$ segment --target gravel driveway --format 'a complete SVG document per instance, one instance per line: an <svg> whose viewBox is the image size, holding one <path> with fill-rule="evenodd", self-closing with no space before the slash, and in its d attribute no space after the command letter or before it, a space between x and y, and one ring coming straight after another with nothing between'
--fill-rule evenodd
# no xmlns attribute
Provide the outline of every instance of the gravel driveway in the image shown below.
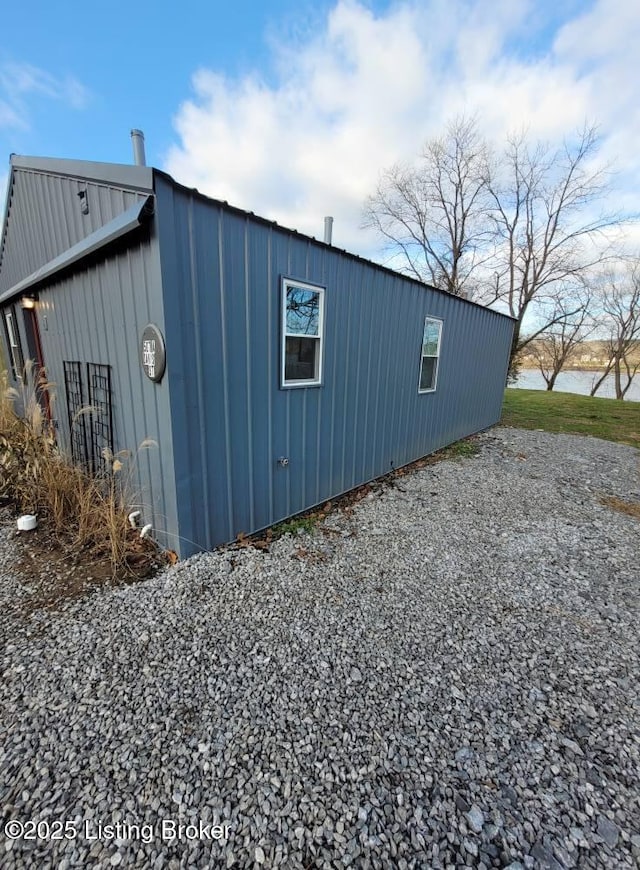
<svg viewBox="0 0 640 870"><path fill-rule="evenodd" d="M640 501L639 451L590 438L497 428L479 437L479 455L442 462L402 477L346 512L331 514L315 533L280 539L269 551L227 549L197 557L137 586L95 594L57 610L14 621L4 608L2 653L0 791L4 822L15 821L9 832L36 836L0 842L2 868L131 867L360 867L635 867L640 856L639 521L601 504L603 494ZM13 595L10 529L0 529L0 598Z"/></svg>

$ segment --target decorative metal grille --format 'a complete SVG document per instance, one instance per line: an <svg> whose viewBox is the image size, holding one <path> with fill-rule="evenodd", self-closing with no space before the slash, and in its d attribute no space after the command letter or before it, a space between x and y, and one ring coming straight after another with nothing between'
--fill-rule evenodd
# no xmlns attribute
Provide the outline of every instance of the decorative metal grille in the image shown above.
<svg viewBox="0 0 640 870"><path fill-rule="evenodd" d="M106 449L113 452L113 431L112 408L111 379L111 367L103 364L87 363L88 394L89 404L92 409L90 417L90 468L93 473L97 473L105 469L105 460L103 454Z"/></svg>
<svg viewBox="0 0 640 870"><path fill-rule="evenodd" d="M90 463L89 446L87 434L87 416L83 413L79 413L84 406L82 375L82 366L80 362L74 361L63 361L65 386L67 402L71 452L73 461L88 467Z"/></svg>

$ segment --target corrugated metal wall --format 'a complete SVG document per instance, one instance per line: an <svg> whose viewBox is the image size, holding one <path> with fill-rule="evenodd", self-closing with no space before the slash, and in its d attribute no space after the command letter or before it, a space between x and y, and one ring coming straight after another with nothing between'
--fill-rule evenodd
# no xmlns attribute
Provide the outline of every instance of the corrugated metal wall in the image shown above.
<svg viewBox="0 0 640 870"><path fill-rule="evenodd" d="M10 192L7 230L2 251L0 274L0 294L60 254L104 225L143 198L143 193L84 180L48 174L44 172L21 169L13 171L13 184ZM86 189L89 206L89 214L82 214L78 193Z"/></svg>
<svg viewBox="0 0 640 870"><path fill-rule="evenodd" d="M87 362L111 366L114 449L135 451L144 439L152 438L159 446L139 452L132 468L131 488L133 496L132 507L141 505L145 522L152 522L156 530L173 532L177 527L168 382L166 378L159 384L152 383L143 372L139 359L139 340L146 323L155 322L164 331L159 274L155 242L145 240L40 291L39 310L43 351L48 376L56 385L55 416L58 422L61 444L69 449L69 434L64 375L64 360L81 362L87 400ZM174 547L174 539L163 534L160 539L163 544Z"/></svg>
<svg viewBox="0 0 640 870"><path fill-rule="evenodd" d="M512 330L511 320L344 255L328 247L199 197L156 177L157 211L165 302L168 377L170 381L177 488L183 553L234 539L239 532L253 532L325 500L496 422L500 416ZM279 389L281 277L285 276L326 287L325 308L324 385L285 390ZM417 393L423 326L426 314L444 320L437 392L430 394ZM276 461L283 456L290 460L285 469Z"/></svg>
<svg viewBox="0 0 640 870"><path fill-rule="evenodd" d="M139 359L139 343L144 327L152 321L165 331L160 262L153 220L149 228L136 231L103 255L92 258L90 262L76 265L70 274L39 287L37 308L44 361L48 379L55 384L54 412L61 445L69 451L69 430L63 361L81 363L85 404L88 400L87 362L111 366L114 449L135 451L144 438L158 441L158 447L140 452L133 466L131 485L135 506L141 505L145 522L153 522L155 530L175 532L178 524L175 489L168 379L154 385L144 374ZM36 172L23 181L20 170L14 193L8 233L10 240L2 271L3 285L11 285L140 199L140 194L99 185L89 192L91 224L88 228L78 219L77 179L52 177ZM27 250L36 227L40 239L38 249L32 254ZM174 548L176 537L159 533L160 543ZM14 264L10 280L4 274L9 261ZM30 225L32 207L35 225Z"/></svg>

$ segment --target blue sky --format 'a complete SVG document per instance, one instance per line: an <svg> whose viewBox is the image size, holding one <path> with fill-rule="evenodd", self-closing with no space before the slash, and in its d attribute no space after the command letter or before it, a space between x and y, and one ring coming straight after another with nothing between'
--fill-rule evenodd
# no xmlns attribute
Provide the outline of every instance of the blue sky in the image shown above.
<svg viewBox="0 0 640 870"><path fill-rule="evenodd" d="M425 138L440 131L447 119L460 112L476 113L487 136L499 142L509 130L527 126L533 136L559 142L587 118L601 124L604 159L614 162L620 174L619 204L626 207L640 199L640 166L637 143L640 121L636 86L639 79L640 6L629 0L424 0L391 3L350 0L286 0L161 3L139 2L69 3L14 2L3 9L0 42L0 188L4 187L10 152L130 163L129 129L140 126L145 132L148 162L171 172L178 180L299 229L319 236L324 214L335 214L335 243L370 254L375 243L359 230L361 205L383 167L416 154Z"/></svg>
<svg viewBox="0 0 640 870"><path fill-rule="evenodd" d="M183 1L176 6L143 0L139 2L80 3L71 0L63 3L39 2L7 4L2 16L4 36L0 37L1 100L16 110L23 125L4 124L0 129L0 145L5 163L10 152L122 162L130 161L129 128L138 127L145 129L149 161L157 165L176 138L171 121L181 102L190 94L190 78L200 66L224 71L234 77L256 68L268 74L270 30L293 27L301 7L287 0L215 2ZM29 89L19 92L19 76L31 68L39 70L54 81L23 82ZM77 83L83 90L74 101L71 82Z"/></svg>

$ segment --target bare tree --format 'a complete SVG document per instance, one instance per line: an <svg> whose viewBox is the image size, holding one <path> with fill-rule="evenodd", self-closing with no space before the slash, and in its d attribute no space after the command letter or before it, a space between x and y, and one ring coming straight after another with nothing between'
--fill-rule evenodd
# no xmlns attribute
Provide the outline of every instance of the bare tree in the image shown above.
<svg viewBox="0 0 640 870"><path fill-rule="evenodd" d="M544 314L545 322L553 324L538 340L530 344L529 349L536 362L549 391L553 391L558 374L574 359L580 347L595 328L589 314L591 297L589 291L584 291L583 295L572 295L570 303L562 296L555 301L551 309ZM578 303L580 309L575 309Z"/></svg>
<svg viewBox="0 0 640 870"><path fill-rule="evenodd" d="M458 295L479 295L489 304L503 307L516 319L511 356L512 372L521 349L554 326L580 313L580 303L571 310L570 301L554 314L554 300L606 257L604 230L621 223L621 217L599 212L600 201L608 190L609 172L597 162L599 142L595 128L587 126L559 149L529 144L523 135L509 137L504 154L494 157L473 120L458 120L449 125L445 137L428 141L417 166L396 166L384 173L377 190L365 205L365 225L376 228L392 250L401 254L408 272ZM535 302L551 316L525 335L521 325Z"/></svg>
<svg viewBox="0 0 640 870"><path fill-rule="evenodd" d="M375 228L386 241L393 252L401 254L405 269L419 279L424 280L457 295L471 295L470 280L479 265L485 258L485 250L492 231L486 217L490 203L488 198L489 156L487 145L479 134L475 120L458 118L448 125L444 136L427 141L417 164L413 166L398 164L383 172L376 191L365 203L364 225Z"/></svg>
<svg viewBox="0 0 640 870"><path fill-rule="evenodd" d="M602 375L594 382L590 394L594 396L607 377L613 372L616 398L623 400L640 368L640 259L628 264L622 274L617 275L610 273L606 275L600 293L600 319L608 333L606 344L608 362Z"/></svg>
<svg viewBox="0 0 640 870"><path fill-rule="evenodd" d="M608 171L593 165L599 145L595 127L584 127L574 144L565 143L562 148L554 150L542 145L530 146L522 136L509 138L503 161L488 185L494 206L489 216L494 223L498 243L493 302L504 302L509 312L516 320L513 339L512 361L527 344L556 325L578 314L583 306L577 304L571 312L565 303L558 308L554 304L566 287L582 277L605 258L604 247L599 238L605 229L620 223L620 217L595 211L608 186ZM550 317L535 330L524 337L521 333L523 319L535 301L550 312Z"/></svg>

